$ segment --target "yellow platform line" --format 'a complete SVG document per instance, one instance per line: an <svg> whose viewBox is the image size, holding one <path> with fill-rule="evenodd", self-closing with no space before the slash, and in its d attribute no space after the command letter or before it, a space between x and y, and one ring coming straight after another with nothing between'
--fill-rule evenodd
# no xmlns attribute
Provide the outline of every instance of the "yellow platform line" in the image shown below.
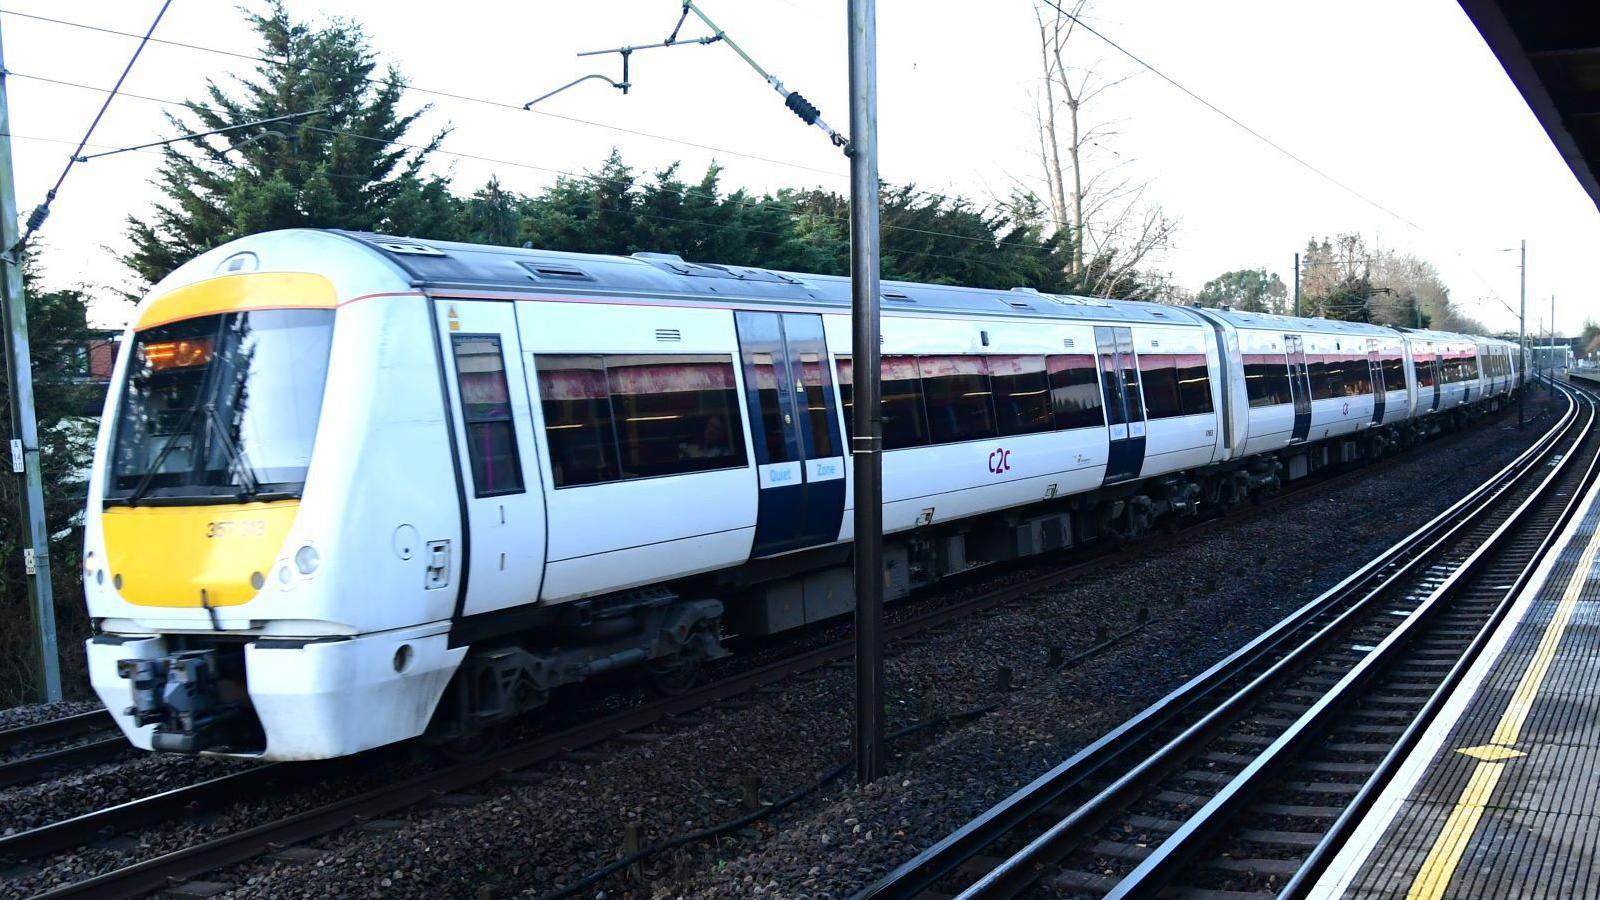
<svg viewBox="0 0 1600 900"><path fill-rule="evenodd" d="M1479 823L1507 761L1479 761L1407 892L1407 900L1438 900L1442 898ZM1509 746L1517 741L1552 665L1559 645L1572 617L1600 550L1600 528L1589 540L1533 655L1496 727L1491 740L1493 744Z"/></svg>

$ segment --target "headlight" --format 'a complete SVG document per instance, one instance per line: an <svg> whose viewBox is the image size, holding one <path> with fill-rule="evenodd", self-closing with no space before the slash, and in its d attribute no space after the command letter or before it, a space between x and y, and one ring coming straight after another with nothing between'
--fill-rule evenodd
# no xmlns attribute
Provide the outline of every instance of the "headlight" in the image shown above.
<svg viewBox="0 0 1600 900"><path fill-rule="evenodd" d="M296 553L294 559L297 570L303 575L308 576L313 574L317 569L320 563L320 557L315 548L310 545L304 545Z"/></svg>

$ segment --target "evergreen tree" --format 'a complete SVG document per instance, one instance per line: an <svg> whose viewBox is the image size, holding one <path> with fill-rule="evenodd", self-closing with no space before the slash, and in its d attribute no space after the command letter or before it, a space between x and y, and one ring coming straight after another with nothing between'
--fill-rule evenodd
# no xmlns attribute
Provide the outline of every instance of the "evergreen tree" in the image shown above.
<svg viewBox="0 0 1600 900"><path fill-rule="evenodd" d="M1196 305L1211 307L1226 307L1249 312L1282 313L1289 312L1288 290L1276 273L1269 274L1264 268L1228 271L1207 282L1195 298Z"/></svg>
<svg viewBox="0 0 1600 900"><path fill-rule="evenodd" d="M413 149L398 145L425 110L400 111L405 82L392 66L377 78L377 61L359 25L339 18L317 28L291 19L281 0L271 0L263 12L246 14L261 41L261 55L272 61L257 66L254 78L240 78L228 87L209 80L204 98L185 104L192 118L168 117L181 133L213 130L295 113L320 112L298 119L167 146L157 182L166 199L149 218L130 217L128 233L134 247L122 260L142 278L154 282L196 254L241 235L284 227L332 227L414 233L439 223L440 183L419 183L419 170L444 133Z"/></svg>
<svg viewBox="0 0 1600 900"><path fill-rule="evenodd" d="M86 294L78 290L41 291L32 252L24 258L23 271L33 366L35 411L38 427L47 527L52 537L49 548L58 633L63 659L64 687L69 696L84 696L87 686L82 680L82 642L89 634L81 587L81 522L86 474L92 455L99 395L85 380L89 337ZM38 678L35 668L33 619L22 562L24 526L18 514L22 478L4 478L0 480L0 620L9 624L0 630L0 707L31 701ZM0 366L0 427L6 442L13 437L6 369Z"/></svg>

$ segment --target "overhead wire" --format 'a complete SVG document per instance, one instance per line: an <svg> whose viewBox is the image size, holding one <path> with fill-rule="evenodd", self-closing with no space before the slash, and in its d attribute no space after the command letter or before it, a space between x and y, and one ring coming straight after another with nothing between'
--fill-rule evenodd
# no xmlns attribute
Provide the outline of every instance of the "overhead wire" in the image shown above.
<svg viewBox="0 0 1600 900"><path fill-rule="evenodd" d="M1364 194L1291 151L1184 85L1088 24L1079 16L1067 11L1054 0L1042 0L1047 4L1085 30L1134 62L1286 157L1344 191L1397 220L1419 231L1426 229Z"/></svg>
<svg viewBox="0 0 1600 900"><path fill-rule="evenodd" d="M758 234L781 239L788 235L777 232L731 223L713 223L704 219L694 219L663 215L646 211L617 207L606 207L603 203L594 208L620 215L632 215L655 221L666 221L677 224L690 224L718 229L730 229L748 234ZM502 159L463 152L434 149L437 154L496 165L540 171L577 179L593 179L602 183L619 183L620 179L609 179L547 167L533 163ZM929 259L945 259L949 261L981 267L997 273L1001 265L980 255L968 256L954 256L944 253L906 248L882 247L883 253L902 259L924 258ZM418 151L427 147L422 144L409 143L399 139L379 138L369 135L359 135L353 131L339 130L339 128L325 128L314 125L301 125L301 130L314 131L328 135L336 135L368 142ZM53 78L44 77L23 72L7 72L14 77L93 91L104 91L106 88ZM1039 251L1043 249L1032 245L1017 245L1013 242L998 242L945 232L926 231L926 229L912 229L908 226L884 226L888 227L903 227L909 231L916 231L941 237L950 237L990 245L997 243L1008 243L1030 250ZM190 106L183 101L176 101L123 91L122 96L165 106ZM344 179L351 181L366 181L363 178L326 171L322 174L325 178ZM675 189L669 186L658 186L665 191L682 195L682 189ZM793 211L779 205L770 205L771 210L782 210ZM730 197L722 197L725 202L743 203ZM29 138L41 141L54 141L54 138ZM823 216L840 221L844 220L838 216ZM198 140L198 136L190 136L186 139ZM707 197L715 197L709 194L701 194Z"/></svg>
<svg viewBox="0 0 1600 900"><path fill-rule="evenodd" d="M405 83L400 86L407 91L447 99L478 104L523 113L527 113L694 148L770 164L784 166L838 178L848 178L848 173L716 146L689 140L543 110L525 110L522 104ZM7 15L129 38L140 37L133 33L98 25L4 8L0 8L0 15ZM286 61L258 55L175 40L155 38L151 42L271 65L287 65ZM363 80L378 87L388 84L384 79L368 77ZM347 74L305 66L308 71L324 74Z"/></svg>
<svg viewBox="0 0 1600 900"><path fill-rule="evenodd" d="M580 173L518 160L513 160L433 147L431 153L499 166L520 168L604 184L621 185L626 179L610 178L590 173ZM793 207L751 199L747 200L700 190L686 185L680 187L658 183L656 188L685 198L698 197L770 212L794 212ZM1040 246L996 238L991 239L902 225L882 224L883 229L965 241L987 248L1012 247L1027 251L1042 251ZM297 127L303 130L334 135L411 150L429 149L426 145L395 139L381 138L349 131L306 124ZM89 91L104 92L105 88L62 79L10 70L12 77ZM637 215L680 223L736 228L782 238L780 233L630 210ZM970 263L979 262L975 258L908 249L884 248L884 252L907 256L916 256ZM160 105L192 108L188 102L124 92L123 96ZM823 218L843 223L848 223L848 216L821 213ZM173 140L195 140L206 135L188 135ZM323 173L328 176L339 177L338 173ZM612 212L625 212L611 207Z"/></svg>
<svg viewBox="0 0 1600 900"><path fill-rule="evenodd" d="M1372 207L1423 234L1431 234L1428 229L1382 204L1298 155L1191 89L1088 23L1080 16L1066 10L1055 0L1040 0L1080 27L1141 67L1302 167ZM1498 291L1457 248L1451 248L1454 255L1463 262L1472 273L1497 300L1501 299Z"/></svg>
<svg viewBox="0 0 1600 900"><path fill-rule="evenodd" d="M843 179L849 177L847 172L815 167L787 160L720 147L689 140L543 110L525 110L522 104L405 83L401 83L402 90L450 100L476 104L520 113L525 112L583 125L768 164L782 166ZM242 60L277 66L288 65L287 61L264 56L170 39L152 38L151 43L225 56ZM0 14L127 38L139 38L137 34L103 26L0 7ZM914 195L951 202L971 199L920 189L911 189ZM348 74L308 65L304 70L324 74ZM376 87L390 84L382 78L365 77L363 81ZM990 203L979 207L986 211L1002 204Z"/></svg>
<svg viewBox="0 0 1600 900"><path fill-rule="evenodd" d="M162 5L119 76L86 130L75 151L71 154L54 184L47 192L44 199L28 216L25 227L16 242L6 250L6 255L13 261L17 260L30 239L38 232L48 217L51 205L74 167L80 159L84 146L89 142L104 116L171 5L172 0L163 0Z"/></svg>
<svg viewBox="0 0 1600 900"><path fill-rule="evenodd" d="M1194 91L1051 0L1041 0L1132 61L1302 167L1385 214L1425 234L1428 230L1380 203L1304 159ZM543 110L526 110L519 104L412 84L401 84L401 89L440 98L541 115L550 118L750 160L812 172L833 177L844 177L844 173L784 160ZM286 65L285 60L171 39L151 37L149 42L270 65ZM139 40L138 34L108 27L0 7L0 14ZM440 154L550 172L577 178L595 178L531 164L442 150ZM912 194L948 202L972 201L931 191L912 189ZM1498 300L1500 292L1467 261L1468 268ZM985 239L935 232L928 233L988 243ZM374 85L391 84L383 79L368 77L363 80ZM1116 230L1099 230L1101 235L1123 236ZM987 204L977 209L984 214L998 204ZM85 85L72 85L93 90L105 90ZM907 226L886 226L918 231ZM929 257L960 259L933 254ZM1466 262L1462 253L1454 254ZM175 102L145 98L164 103Z"/></svg>

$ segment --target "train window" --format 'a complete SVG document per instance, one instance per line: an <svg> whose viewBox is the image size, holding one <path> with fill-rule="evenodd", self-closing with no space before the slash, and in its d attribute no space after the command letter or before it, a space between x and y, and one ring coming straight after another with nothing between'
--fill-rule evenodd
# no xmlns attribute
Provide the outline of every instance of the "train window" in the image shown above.
<svg viewBox="0 0 1600 900"><path fill-rule="evenodd" d="M842 452L833 446L833 432L830 426L830 409L831 379L826 358L815 352L808 351L799 353L799 365L796 375L799 379L800 397L805 405L804 415L809 419L811 447L809 456L814 459L834 456Z"/></svg>
<svg viewBox="0 0 1600 900"><path fill-rule="evenodd" d="M118 418L110 450L106 501L127 503L143 498L203 498L262 499L301 495L321 413L334 323L332 310L245 310L193 318L140 331L130 347Z"/></svg>
<svg viewBox="0 0 1600 900"><path fill-rule="evenodd" d="M1171 354L1141 353L1138 360L1148 418L1157 419L1181 416L1183 412L1180 403L1178 385L1177 357Z"/></svg>
<svg viewBox="0 0 1600 900"><path fill-rule="evenodd" d="M1330 355L1306 353L1308 375L1313 399L1325 399L1335 395L1336 372L1330 370L1337 366Z"/></svg>
<svg viewBox="0 0 1600 900"><path fill-rule="evenodd" d="M546 436L554 484L557 488L618 480L621 476L618 465L609 390L602 358L596 355L576 356L538 355L535 362Z"/></svg>
<svg viewBox="0 0 1600 900"><path fill-rule="evenodd" d="M1343 358L1344 392L1346 396L1370 395L1372 391L1372 383L1370 363L1366 355L1351 355Z"/></svg>
<svg viewBox="0 0 1600 900"><path fill-rule="evenodd" d="M1108 412L1108 424L1113 426L1127 423L1126 409L1119 394L1121 390L1115 361L1114 342L1108 346L1102 344L1099 356L1103 400Z"/></svg>
<svg viewBox="0 0 1600 900"><path fill-rule="evenodd" d="M997 433L987 362L984 357L959 355L918 356L917 364L921 377L922 390L925 397L930 439L936 444L993 438Z"/></svg>
<svg viewBox="0 0 1600 900"><path fill-rule="evenodd" d="M1181 354L1176 357L1177 377L1180 405L1185 415L1207 414L1213 412L1213 404L1210 387L1207 360L1204 354Z"/></svg>
<svg viewBox="0 0 1600 900"><path fill-rule="evenodd" d="M1101 410L1101 389L1094 356L1081 355L1053 355L1047 358L1051 401L1056 427L1062 429L1103 426L1105 422Z"/></svg>
<svg viewBox="0 0 1600 900"><path fill-rule="evenodd" d="M891 450L922 446L929 444L926 415L921 384L915 356L885 356L880 358L882 431L884 450ZM848 431L853 434L853 366L850 358L840 356L837 360L840 388Z"/></svg>
<svg viewBox="0 0 1600 900"><path fill-rule="evenodd" d="M1286 360L1282 353L1243 354L1243 364L1250 407L1264 407L1292 403L1292 397Z"/></svg>
<svg viewBox="0 0 1600 900"><path fill-rule="evenodd" d="M1386 390L1393 391L1405 389L1404 360L1400 355L1385 356L1381 362Z"/></svg>
<svg viewBox="0 0 1600 900"><path fill-rule="evenodd" d="M495 335L457 335L452 336L460 398L467 438L465 450L472 469L476 493L478 497L522 492L523 483L500 338Z"/></svg>
<svg viewBox="0 0 1600 900"><path fill-rule="evenodd" d="M1413 353L1413 360L1414 375L1418 387L1431 387L1435 385L1433 358L1432 353Z"/></svg>
<svg viewBox="0 0 1600 900"><path fill-rule="evenodd" d="M1045 356L993 356L988 359L998 431L1003 436L1043 432L1053 428L1049 381Z"/></svg>
<svg viewBox="0 0 1600 900"><path fill-rule="evenodd" d="M745 466L746 459L732 359L725 355L633 355L604 357L623 478L652 477Z"/></svg>
<svg viewBox="0 0 1600 900"><path fill-rule="evenodd" d="M777 367L783 361L768 350L756 352L745 350L746 391L757 394L760 419L752 425L759 428L765 436L766 458L769 463L790 462L796 458L796 448L788 442L784 419L786 415L783 405Z"/></svg>
<svg viewBox="0 0 1600 900"><path fill-rule="evenodd" d="M1126 328L1118 328L1117 332L1116 345L1123 361L1122 375L1127 408L1130 421L1137 422L1143 420L1145 416L1141 403L1138 374L1130 330Z"/></svg>

